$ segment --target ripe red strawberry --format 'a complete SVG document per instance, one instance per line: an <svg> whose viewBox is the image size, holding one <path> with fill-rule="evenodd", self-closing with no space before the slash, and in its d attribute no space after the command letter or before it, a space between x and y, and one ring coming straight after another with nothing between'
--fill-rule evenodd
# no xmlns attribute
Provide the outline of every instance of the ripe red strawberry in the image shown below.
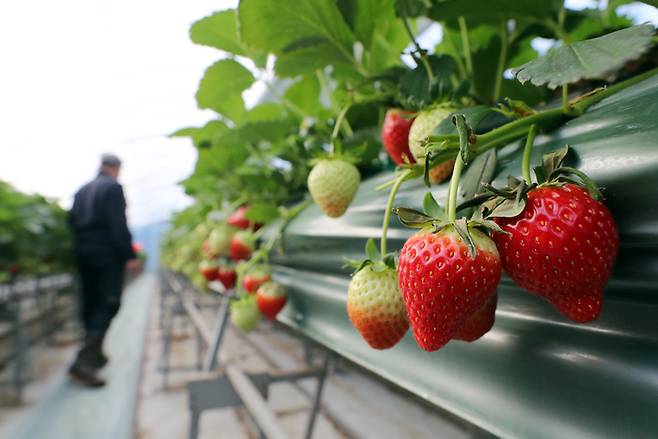
<svg viewBox="0 0 658 439"><path fill-rule="evenodd" d="M265 267L257 267L252 269L244 276L243 281L243 286L244 290L250 294L254 294L260 286L271 279L271 275L269 270Z"/></svg>
<svg viewBox="0 0 658 439"><path fill-rule="evenodd" d="M395 345L404 335L408 329L409 323L403 300L398 286L397 273L395 269L387 267L382 271L373 271L373 265L366 265L353 276L348 289L347 310L351 322L370 346L375 349L386 349Z"/></svg>
<svg viewBox="0 0 658 439"><path fill-rule="evenodd" d="M244 296L239 299L231 301L230 308L231 319L235 326L245 332L249 332L255 329L261 321L261 314L259 311L255 296Z"/></svg>
<svg viewBox="0 0 658 439"><path fill-rule="evenodd" d="M487 333L493 327L495 320L495 314L497 302L497 295L495 292L480 309L470 316L453 337L453 339L460 340L468 342L472 342L477 340Z"/></svg>
<svg viewBox="0 0 658 439"><path fill-rule="evenodd" d="M234 213L228 217L227 222L228 225L244 230L250 229L254 230L258 230L262 225L262 224L252 222L245 217L245 215L249 209L249 206L240 206Z"/></svg>
<svg viewBox="0 0 658 439"><path fill-rule="evenodd" d="M454 226L450 225L434 233L430 230L424 229L407 240L400 254L398 269L399 284L413 331L418 345L426 351L434 351L445 345L459 330L474 312L480 309L495 292L501 275L500 259L493 241L477 229L469 229L476 251L475 258L469 255L468 246L462 239Z"/></svg>
<svg viewBox="0 0 658 439"><path fill-rule="evenodd" d="M230 242L229 255L232 260L237 261L245 260L249 259L254 248L254 241L253 234L248 231L242 231L235 234L232 238Z"/></svg>
<svg viewBox="0 0 658 439"><path fill-rule="evenodd" d="M234 287L237 276L235 269L229 265L221 264L218 268L217 279L224 287L224 288L228 290Z"/></svg>
<svg viewBox="0 0 658 439"><path fill-rule="evenodd" d="M261 285L257 290L256 295L258 307L263 316L269 320L275 320L277 315L285 305L287 300L287 296L283 287L279 284L275 282L270 281Z"/></svg>
<svg viewBox="0 0 658 439"><path fill-rule="evenodd" d="M327 216L334 218L342 216L355 196L359 186L360 180L360 175L358 169L352 164L346 161L339 159L325 159L318 162L309 173L307 183L309 191L314 201Z"/></svg>
<svg viewBox="0 0 658 439"><path fill-rule="evenodd" d="M394 108L387 110L381 132L382 141L386 150L391 158L396 164L401 165L407 163L415 163L416 161L410 151L408 142L409 132L414 119L411 117L412 113L401 109Z"/></svg>
<svg viewBox="0 0 658 439"><path fill-rule="evenodd" d="M562 187L547 185L528 191L525 209L518 216L511 218L496 218L496 222L511 235L495 234L494 238L500 252L503 266L507 274L521 287L546 299L564 315L575 322L582 323L596 319L600 313L604 288L610 275L618 251L619 241L616 224L610 212L602 203L593 199L585 189L573 184L567 184Z"/></svg>
<svg viewBox="0 0 658 439"><path fill-rule="evenodd" d="M206 280L206 281L210 282L216 280L218 275L218 263L213 260L204 260L200 262L200 263L198 268L200 272Z"/></svg>

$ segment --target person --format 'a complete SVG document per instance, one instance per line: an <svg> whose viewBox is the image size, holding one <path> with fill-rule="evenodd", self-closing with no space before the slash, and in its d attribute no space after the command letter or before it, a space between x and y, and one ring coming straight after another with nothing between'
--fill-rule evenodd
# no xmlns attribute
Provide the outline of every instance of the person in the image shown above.
<svg viewBox="0 0 658 439"><path fill-rule="evenodd" d="M90 182L84 185L75 195L70 215L70 223L73 230L75 258L80 276L80 304L81 318L84 329L84 341L69 371L70 377L88 387L101 387L106 383L97 373L109 361L102 348L106 332L119 309L126 268L135 274L142 268L133 249L131 233L128 228L126 218L126 202L121 184L117 180L121 166L120 158L112 154L104 154L101 158L101 165L98 175Z"/></svg>

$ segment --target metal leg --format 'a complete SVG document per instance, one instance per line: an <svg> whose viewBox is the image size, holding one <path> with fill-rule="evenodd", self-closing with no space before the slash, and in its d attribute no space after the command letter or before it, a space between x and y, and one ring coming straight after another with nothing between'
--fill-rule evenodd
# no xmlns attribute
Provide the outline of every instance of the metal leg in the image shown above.
<svg viewBox="0 0 658 439"><path fill-rule="evenodd" d="M21 319L20 302L13 303L15 344L16 359L13 379L16 399L17 403L22 400L23 375L26 365L26 344L25 335L23 329L23 323Z"/></svg>
<svg viewBox="0 0 658 439"><path fill-rule="evenodd" d="M173 323L174 315L170 313L165 320L163 329L164 335L164 343L162 357L163 388L166 389L168 388L168 377L170 366L169 364L170 360L170 352L172 340Z"/></svg>
<svg viewBox="0 0 658 439"><path fill-rule="evenodd" d="M313 432L315 423L319 409L323 390L332 354L328 350L325 356L320 374L318 376L318 380L312 408L308 422L305 435L305 439L311 439Z"/></svg>
<svg viewBox="0 0 658 439"><path fill-rule="evenodd" d="M201 413L198 411L191 411L190 414L191 418L190 421L188 437L190 439L197 439L199 430L200 417Z"/></svg>
<svg viewBox="0 0 658 439"><path fill-rule="evenodd" d="M215 336L206 353L206 357L204 361L203 370L210 371L216 367L217 363L217 357L223 337L228 319L228 298L222 298L222 299L218 313L217 322L215 328Z"/></svg>
<svg viewBox="0 0 658 439"><path fill-rule="evenodd" d="M196 350L196 369L200 371L201 369L202 371L203 351L203 342L199 330L195 327Z"/></svg>

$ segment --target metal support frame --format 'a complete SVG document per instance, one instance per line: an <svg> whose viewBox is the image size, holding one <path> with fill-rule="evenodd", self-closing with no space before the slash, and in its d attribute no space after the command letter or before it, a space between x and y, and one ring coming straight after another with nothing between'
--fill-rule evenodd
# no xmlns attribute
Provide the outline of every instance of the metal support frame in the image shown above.
<svg viewBox="0 0 658 439"><path fill-rule="evenodd" d="M9 381L0 383L0 385L12 387L15 403L21 403L23 389L28 380L29 361L28 354L30 343L38 340L51 339L55 331L62 327L57 322L56 315L48 312L55 309L60 291L64 289L72 290L75 285L73 278L69 273L62 275L39 276L32 278L12 279L11 283L0 285L0 318L9 322L13 348L8 359L14 364ZM38 319L32 319L30 324L25 320L24 305L34 306L37 311ZM36 324L37 335L31 339L31 333L35 329L29 330Z"/></svg>
<svg viewBox="0 0 658 439"><path fill-rule="evenodd" d="M307 378L318 378L305 431L305 439L310 439L313 433L317 416L320 410L322 394L332 359L332 352L323 349L324 354L320 367L311 366L301 370L254 374L246 374L234 364L226 365L223 374L213 378L192 381L188 383L190 419L189 438L194 439L198 438L200 417L203 411L210 409L241 406L245 407L259 430L261 437L279 439L288 437L266 403L269 384L280 382L295 382ZM229 314L228 297L223 297L218 311L215 326L212 330L208 327L196 304L187 294L190 290L189 285L185 285L170 273L162 278L170 284L162 289L170 289L175 298L174 303L178 308L165 319L163 327L165 339L164 354L164 374L163 383L166 389L167 380L166 376L170 370L168 362L171 340L171 330L175 315L185 314L194 327L197 339L197 366L208 373L218 367L218 355L226 329ZM201 343L208 346L203 363L200 362ZM305 342L305 352L311 352Z"/></svg>

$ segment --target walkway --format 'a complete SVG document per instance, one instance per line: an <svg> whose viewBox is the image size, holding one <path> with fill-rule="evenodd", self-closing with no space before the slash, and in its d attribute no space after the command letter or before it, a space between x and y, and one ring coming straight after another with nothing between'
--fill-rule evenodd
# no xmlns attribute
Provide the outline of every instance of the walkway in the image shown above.
<svg viewBox="0 0 658 439"><path fill-rule="evenodd" d="M105 348L111 361L104 370L104 376L110 381L104 389L87 389L73 383L69 380L65 369L61 371L39 403L29 409L26 414L16 421L16 425L10 427L8 437L12 439L30 439L37 438L60 439L128 439L133 437L134 416L136 405L150 298L155 290L157 276L148 273L143 275L129 286L124 293L121 310L115 319L108 334Z"/></svg>

